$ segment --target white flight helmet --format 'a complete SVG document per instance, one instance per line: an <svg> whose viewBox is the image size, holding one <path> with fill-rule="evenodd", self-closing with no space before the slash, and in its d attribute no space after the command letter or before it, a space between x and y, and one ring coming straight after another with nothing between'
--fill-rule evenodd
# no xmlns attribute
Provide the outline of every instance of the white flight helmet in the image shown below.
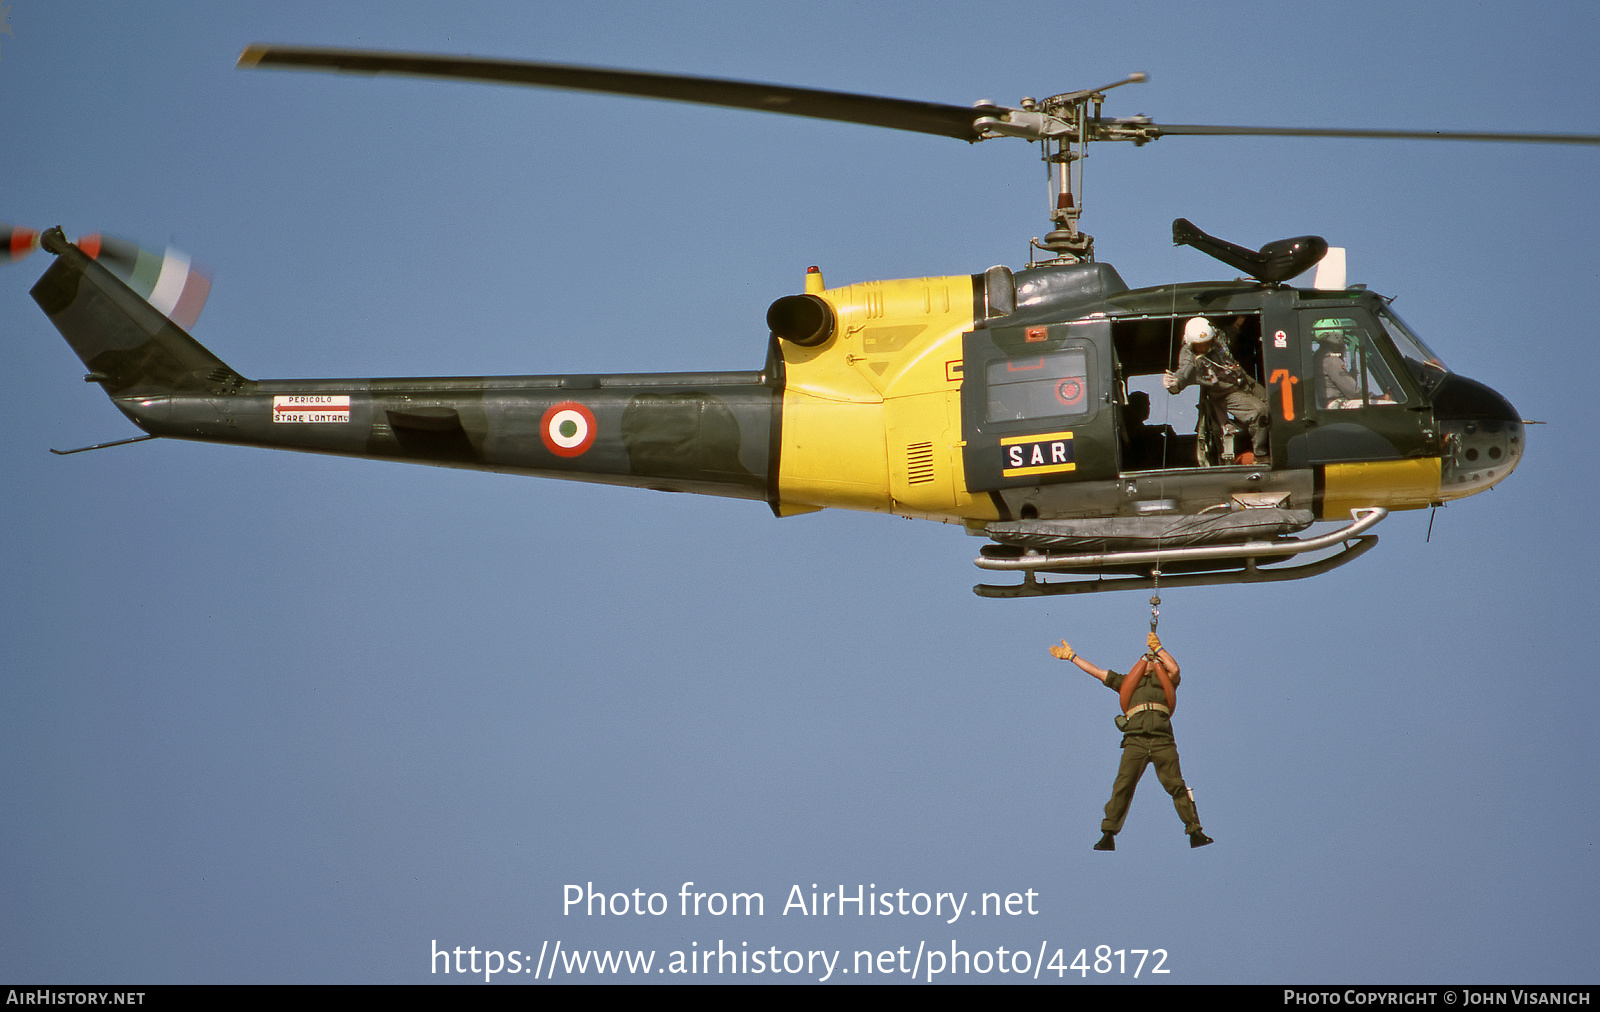
<svg viewBox="0 0 1600 1012"><path fill-rule="evenodd" d="M1196 317L1189 320L1186 325L1183 340L1186 345L1192 348L1212 342L1216 336L1216 331L1204 317Z"/></svg>

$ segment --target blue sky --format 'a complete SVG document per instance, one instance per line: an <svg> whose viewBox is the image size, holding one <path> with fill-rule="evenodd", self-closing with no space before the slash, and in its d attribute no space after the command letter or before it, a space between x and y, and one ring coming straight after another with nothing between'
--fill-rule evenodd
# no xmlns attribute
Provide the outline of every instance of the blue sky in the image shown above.
<svg viewBox="0 0 1600 1012"><path fill-rule="evenodd" d="M1092 154L1084 226L1132 286L1226 276L1227 269L1168 242L1174 216L1247 246L1312 232L1349 249L1351 279L1381 291L1455 370L1496 387L1539 425L1513 478L1437 514L1394 514L1366 558L1314 582L1169 593L1161 630L1185 670L1177 741L1213 847L1192 853L1154 779L1143 786L1114 856L1090 851L1118 757L1113 695L1043 651L1061 635L1108 667L1131 662L1148 619L1142 595L1002 603L974 597L976 540L941 525L835 511L777 521L759 504L167 441L59 458L45 451L133 435L27 295L46 257L10 267L0 288L6 474L0 519L0 978L43 981L428 982L430 944L537 953L542 943L585 948L916 949L1166 949L1170 982L1594 982L1597 737L1586 715L1595 673L1592 393L1596 151L1564 147L1173 138ZM683 4L106 4L13 0L0 42L0 220L177 245L216 275L196 336L247 377L453 375L759 368L766 306L820 264L830 284L1019 265L1043 224L1043 174L1031 149L668 104L482 86L233 70L239 49L257 41L457 52L723 76L958 103L1051 94L1147 71L1151 82L1117 91L1107 111L1177 122L1600 133L1597 16L1591 5L1191 4ZM979 918L807 918L778 912L793 885L1037 895L1038 914ZM764 918L563 916L563 885L676 896L683 882L766 896Z"/></svg>

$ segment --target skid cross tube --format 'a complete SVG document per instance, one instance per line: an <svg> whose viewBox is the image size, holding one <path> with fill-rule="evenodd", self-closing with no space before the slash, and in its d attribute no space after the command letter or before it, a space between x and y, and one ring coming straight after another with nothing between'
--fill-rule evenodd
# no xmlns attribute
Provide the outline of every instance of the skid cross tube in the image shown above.
<svg viewBox="0 0 1600 1012"><path fill-rule="evenodd" d="M1352 523L1330 533L1316 538L1245 542L1241 544L1083 554L1044 554L1029 552L1015 558L978 557L974 562L979 568L998 571L1047 571L1142 564L1156 565L1171 562L1286 557L1331 547L1359 536L1387 516L1388 511L1380 507L1352 509Z"/></svg>

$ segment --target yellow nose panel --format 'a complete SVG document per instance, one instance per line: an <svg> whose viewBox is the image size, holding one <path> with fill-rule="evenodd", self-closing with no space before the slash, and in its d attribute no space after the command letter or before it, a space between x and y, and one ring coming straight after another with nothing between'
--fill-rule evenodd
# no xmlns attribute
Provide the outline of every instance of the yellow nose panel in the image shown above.
<svg viewBox="0 0 1600 1012"><path fill-rule="evenodd" d="M1325 519L1346 519L1351 509L1377 506L1395 510L1424 508L1440 500L1441 461L1436 456L1403 460L1325 465L1324 473L1324 493L1321 517Z"/></svg>

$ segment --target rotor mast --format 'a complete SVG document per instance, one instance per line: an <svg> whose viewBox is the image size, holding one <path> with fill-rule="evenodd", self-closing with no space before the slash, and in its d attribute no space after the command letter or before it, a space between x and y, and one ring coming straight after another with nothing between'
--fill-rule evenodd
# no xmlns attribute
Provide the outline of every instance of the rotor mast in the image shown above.
<svg viewBox="0 0 1600 1012"><path fill-rule="evenodd" d="M1057 257L1075 260L1093 261L1093 237L1079 230L1078 224L1083 194L1083 161L1087 156L1087 134L1082 116L1075 116L1077 130L1066 135L1041 140L1041 158L1045 163L1051 194L1050 220L1056 226L1041 239L1035 238L1030 242L1033 247L1055 253ZM1097 95L1094 101L1096 118L1100 112L1101 98ZM1024 99L1023 104L1026 109L1031 99ZM1054 100L1046 99L1047 105Z"/></svg>
<svg viewBox="0 0 1600 1012"><path fill-rule="evenodd" d="M979 140L1002 136L1016 136L1039 141L1049 184L1050 202L1049 217L1054 228L1042 238L1034 238L1030 245L1066 262L1093 260L1093 238L1077 227L1083 204L1083 163L1090 140L1105 139L1099 129L1104 93L1115 87L1147 80L1146 73L1134 73L1119 81L1098 88L1059 94L1040 101L1030 97L1021 99L1021 110L1005 110L986 102L976 103L977 109L992 109L1000 115L984 115L974 120L974 127L981 132Z"/></svg>

